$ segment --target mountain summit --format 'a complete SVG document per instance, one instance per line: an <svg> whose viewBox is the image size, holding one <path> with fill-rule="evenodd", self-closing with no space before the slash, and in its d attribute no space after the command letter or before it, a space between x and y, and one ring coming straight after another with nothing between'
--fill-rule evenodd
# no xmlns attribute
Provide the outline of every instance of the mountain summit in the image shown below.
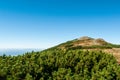
<svg viewBox="0 0 120 80"><path fill-rule="evenodd" d="M92 38L87 36L83 36L83 37L78 38L78 40L89 40L94 38Z"/></svg>
<svg viewBox="0 0 120 80"><path fill-rule="evenodd" d="M86 36L84 36L70 41L68 41L57 46L57 47L62 49L75 48L89 49L96 49L94 48L100 49L98 48L103 49L103 48L106 49L115 48L120 47L120 45L116 45L108 42L101 38L97 38L97 39Z"/></svg>
<svg viewBox="0 0 120 80"><path fill-rule="evenodd" d="M105 40L101 38L95 39L90 37L84 36L85 37L78 38L77 42L78 44L76 45L86 46L99 45L105 45L109 42L106 42Z"/></svg>

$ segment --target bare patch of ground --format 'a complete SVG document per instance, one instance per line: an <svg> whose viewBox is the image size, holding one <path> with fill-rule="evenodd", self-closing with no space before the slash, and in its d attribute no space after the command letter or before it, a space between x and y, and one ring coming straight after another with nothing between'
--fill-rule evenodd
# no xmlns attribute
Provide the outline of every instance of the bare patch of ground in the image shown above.
<svg viewBox="0 0 120 80"><path fill-rule="evenodd" d="M118 63L120 64L120 48L114 48L110 49L86 49L89 51L102 51L106 53L111 54L115 57ZM84 50L86 50L85 48Z"/></svg>
<svg viewBox="0 0 120 80"><path fill-rule="evenodd" d="M111 49L104 49L103 51L110 54L114 54L113 55L117 60L120 65L120 48L113 48Z"/></svg>

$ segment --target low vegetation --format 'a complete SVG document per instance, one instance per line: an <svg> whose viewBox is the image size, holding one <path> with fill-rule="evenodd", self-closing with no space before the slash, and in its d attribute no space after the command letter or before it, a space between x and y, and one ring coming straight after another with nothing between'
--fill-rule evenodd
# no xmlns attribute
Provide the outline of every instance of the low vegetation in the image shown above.
<svg viewBox="0 0 120 80"><path fill-rule="evenodd" d="M120 79L120 67L117 63L116 59L111 55L109 54L105 54L104 52L100 51L84 51L79 49L73 50L68 50L64 51L60 49L51 49L40 52L37 52L27 53L23 55L15 56L6 56L4 55L0 57L0 80L82 80L86 79L91 80L116 80Z"/></svg>

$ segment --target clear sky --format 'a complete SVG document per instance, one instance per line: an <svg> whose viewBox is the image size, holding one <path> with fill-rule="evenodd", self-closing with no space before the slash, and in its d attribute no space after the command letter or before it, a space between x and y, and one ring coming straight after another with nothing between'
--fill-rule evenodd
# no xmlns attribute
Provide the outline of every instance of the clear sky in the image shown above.
<svg viewBox="0 0 120 80"><path fill-rule="evenodd" d="M89 36L95 38L103 38L108 41L116 44L120 44L120 1L118 0L0 0L0 48L47 48L58 44L65 41L70 40L81 37L82 36Z"/></svg>

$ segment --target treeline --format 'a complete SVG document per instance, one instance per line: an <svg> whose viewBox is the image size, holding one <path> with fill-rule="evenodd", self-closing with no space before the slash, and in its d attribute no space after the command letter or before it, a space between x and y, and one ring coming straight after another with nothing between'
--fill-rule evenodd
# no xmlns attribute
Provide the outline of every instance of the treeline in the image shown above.
<svg viewBox="0 0 120 80"><path fill-rule="evenodd" d="M75 49L73 50L78 49L112 49L112 47L110 46L104 46L95 45L91 46L77 46L71 47L65 46L65 49L69 49L67 50L72 49L72 50Z"/></svg>
<svg viewBox="0 0 120 80"><path fill-rule="evenodd" d="M105 52L99 51L84 51L79 49L73 50L68 50L64 51L59 49L51 49L40 52L35 52L27 53L23 55L15 56L4 56L6 55L0 56L0 80L87 80L119 80L120 78L120 67L117 63L115 58L112 55L108 54L103 53Z"/></svg>

